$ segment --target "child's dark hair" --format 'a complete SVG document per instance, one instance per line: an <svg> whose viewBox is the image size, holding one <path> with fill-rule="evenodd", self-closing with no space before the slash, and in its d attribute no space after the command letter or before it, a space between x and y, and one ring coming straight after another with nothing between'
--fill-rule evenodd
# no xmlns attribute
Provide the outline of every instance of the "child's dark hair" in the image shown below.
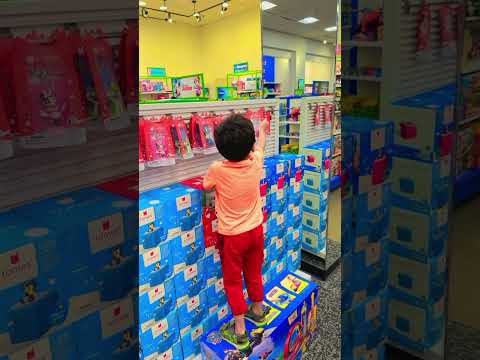
<svg viewBox="0 0 480 360"><path fill-rule="evenodd" d="M246 159L252 150L255 143L255 130L252 122L241 115L236 114L228 117L215 129L214 135L216 146L221 155L228 160L238 162Z"/></svg>

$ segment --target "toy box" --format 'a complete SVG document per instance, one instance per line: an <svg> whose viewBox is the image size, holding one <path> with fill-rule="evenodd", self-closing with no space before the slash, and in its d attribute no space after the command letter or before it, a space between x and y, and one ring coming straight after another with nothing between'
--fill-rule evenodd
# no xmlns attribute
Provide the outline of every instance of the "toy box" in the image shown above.
<svg viewBox="0 0 480 360"><path fill-rule="evenodd" d="M329 177L329 169L324 168L322 172L318 172L306 170L304 176L304 187L307 192L319 193L323 193L328 191L330 178Z"/></svg>
<svg viewBox="0 0 480 360"><path fill-rule="evenodd" d="M395 207L391 207L390 234L390 251L399 255L414 259L420 261L426 261L427 258L436 256L442 253L445 248L448 236L448 205L445 206L428 214Z"/></svg>
<svg viewBox="0 0 480 360"><path fill-rule="evenodd" d="M209 326L205 321L193 328L189 332L182 334L181 339L182 346L183 352L183 359L188 360L202 360L201 340L203 336L206 332L206 328Z"/></svg>
<svg viewBox="0 0 480 360"><path fill-rule="evenodd" d="M203 236L203 227L200 225L191 230L183 232L171 240L172 245L171 245L174 268L174 272L176 273L183 270L187 266L197 263L198 260L204 257L205 253L205 248Z"/></svg>
<svg viewBox="0 0 480 360"><path fill-rule="evenodd" d="M214 312L220 307L226 304L227 300L225 291L224 287L223 278L219 278L216 282L212 284L207 287L207 295L209 310L210 315Z"/></svg>
<svg viewBox="0 0 480 360"><path fill-rule="evenodd" d="M385 319L377 318L370 322L360 324L351 332L342 332L341 347L342 345L342 359L351 360L372 360L370 359L382 360L386 359L385 352L385 343L387 332L387 328L385 325Z"/></svg>
<svg viewBox="0 0 480 360"><path fill-rule="evenodd" d="M304 194L303 203L304 210L309 211L313 213L323 213L327 211L328 203L328 191L323 192L322 194L318 194L306 191Z"/></svg>
<svg viewBox="0 0 480 360"><path fill-rule="evenodd" d="M360 325L366 323L371 323L378 319L386 322L387 314L387 289L382 289L377 296L368 297L349 309L342 312L342 329L346 332L351 332Z"/></svg>
<svg viewBox="0 0 480 360"><path fill-rule="evenodd" d="M325 161L330 159L331 155L331 143L330 139L328 139L316 144L310 145L302 149L302 153L305 157L305 170L316 172L322 172L325 167Z"/></svg>
<svg viewBox="0 0 480 360"><path fill-rule="evenodd" d="M301 248L302 240L302 227L298 227L300 228L293 229L289 229L289 230L286 236L287 244L287 249L289 250L293 250Z"/></svg>
<svg viewBox="0 0 480 360"><path fill-rule="evenodd" d="M173 260L173 253L171 247L172 241L166 241L152 248L144 249L141 245L139 252L139 265L138 269L139 285L149 284L153 286L164 282L168 278L172 276L174 267Z"/></svg>
<svg viewBox="0 0 480 360"><path fill-rule="evenodd" d="M158 353L164 353L174 344L179 340L180 333L178 327L177 312L174 310L163 317L156 317L153 322L144 323L139 325L138 331L143 354L145 358L149 358Z"/></svg>
<svg viewBox="0 0 480 360"><path fill-rule="evenodd" d="M322 234L322 236L327 236L327 211L320 213L312 213L308 211L304 211L302 224L304 229L305 230L313 233Z"/></svg>
<svg viewBox="0 0 480 360"><path fill-rule="evenodd" d="M183 270L175 274L174 278L176 295L177 299L177 304L180 305L187 301L189 297L190 298L199 294L207 285L207 277L205 265L205 261L203 259L194 264L189 266Z"/></svg>
<svg viewBox="0 0 480 360"><path fill-rule="evenodd" d="M439 208L448 203L450 194L449 187L451 168L451 156L445 156L438 160L430 162L409 159L398 157L393 157L392 184L392 201L393 205L418 211L428 211Z"/></svg>
<svg viewBox="0 0 480 360"><path fill-rule="evenodd" d="M436 344L440 341L444 333L445 321L445 302L443 296L435 303L425 304L418 306L405 303L395 299L389 300L388 331L389 340L393 343L416 352L422 352Z"/></svg>
<svg viewBox="0 0 480 360"><path fill-rule="evenodd" d="M315 336L317 327L317 311L318 289L317 285L292 273L284 273L266 289L266 297L265 304L270 310L268 317L268 324L264 329L258 328L252 323L247 320L247 328L251 341L251 348L243 352L223 340L217 327L202 338L202 351L205 359L237 359L241 358L256 359L300 359L307 343ZM227 321L231 320L230 316Z"/></svg>
<svg viewBox="0 0 480 360"><path fill-rule="evenodd" d="M207 248L205 259L205 263L207 274L207 284L210 285L216 282L223 277L221 262L220 253L218 249L214 247Z"/></svg>
<svg viewBox="0 0 480 360"><path fill-rule="evenodd" d="M224 304L220 306L218 306L215 310L215 311L210 312L210 314L204 323L205 331L208 333L224 321L227 317L231 315L231 313L230 308L228 304Z"/></svg>
<svg viewBox="0 0 480 360"><path fill-rule="evenodd" d="M389 255L389 283L391 297L413 304L420 304L424 302L436 302L444 293L446 288L447 278L447 273L446 258L443 254L431 259L424 263L392 254Z"/></svg>
<svg viewBox="0 0 480 360"><path fill-rule="evenodd" d="M176 297L173 279L169 279L161 283L150 286L148 285L140 286L139 290L138 301L139 306L138 311L139 322L143 327L152 325L156 319L165 317L176 308Z"/></svg>
<svg viewBox="0 0 480 360"><path fill-rule="evenodd" d="M209 314L208 299L208 295L206 290L202 290L198 295L189 298L183 303L177 307L178 324L180 329L181 334L182 334L188 331L192 328L200 324L203 320L207 318Z"/></svg>
<svg viewBox="0 0 480 360"><path fill-rule="evenodd" d="M135 311L131 298L128 297L123 300L94 313L72 324L79 359L100 358L121 360L119 359L129 359L138 357L138 340L137 327L135 323ZM155 330L152 329L146 332L152 334L151 338L153 339Z"/></svg>
<svg viewBox="0 0 480 360"><path fill-rule="evenodd" d="M287 251L287 270L291 272L294 272L300 269L301 263L301 252L300 248L296 249L291 249Z"/></svg>
<svg viewBox="0 0 480 360"><path fill-rule="evenodd" d="M314 253L320 253L325 252L327 237L326 229L320 233L316 232L312 232L307 230L304 226L302 235L303 241L302 247L305 249Z"/></svg>
<svg viewBox="0 0 480 360"><path fill-rule="evenodd" d="M303 211L301 206L290 204L288 207L286 215L287 219L286 220L286 224L287 228L299 228L302 224Z"/></svg>

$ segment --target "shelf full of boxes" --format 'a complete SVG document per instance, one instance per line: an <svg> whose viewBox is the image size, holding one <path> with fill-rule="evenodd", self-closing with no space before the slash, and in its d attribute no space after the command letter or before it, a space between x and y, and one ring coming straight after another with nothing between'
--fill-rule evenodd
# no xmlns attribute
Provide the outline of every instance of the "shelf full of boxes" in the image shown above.
<svg viewBox="0 0 480 360"><path fill-rule="evenodd" d="M262 272L267 289L276 285L280 276L300 269L302 238L302 212L304 159L303 155L285 154L278 155L279 99L258 99L241 101L217 101L198 103L151 104L140 106L141 123L140 132L145 152L144 160L145 168L140 174L140 265L140 283L139 287L140 309L140 340L143 358L162 355L168 349L185 358L201 358L201 346L205 352L213 346L208 340L210 331L218 331L218 327L231 317L223 287L223 278L218 251L215 247L217 239L217 222L214 207L214 194L203 190L202 177L212 162L220 159L211 136L214 128L227 115L234 113L243 113L257 126L265 118L270 120L270 129L266 145L266 157L263 177L259 186L264 205L265 260ZM158 150L165 149L161 131L162 123L172 126L172 119L182 123L181 128L187 130L184 137L179 136L178 148L167 161L159 155ZM194 139L191 135L197 133L210 134L210 138ZM197 125L202 131L196 132ZM281 312L273 307L276 314ZM160 338L154 334L164 334Z"/></svg>
<svg viewBox="0 0 480 360"><path fill-rule="evenodd" d="M0 358L63 357L74 359L96 356L110 358L116 354L133 359L138 353L135 330L135 294L137 204L135 199L100 189L99 183L136 172L131 160L136 159L136 127L127 112L128 105L135 103L135 85L132 93L118 92L120 79L112 75L112 99L117 107L108 115L103 109L97 115L81 117L85 120L78 128L42 126L27 134L18 131L18 123L12 123L14 131L0 141L3 145L10 140L9 158L0 161L1 183L0 198L2 238L8 238L0 256L10 259L7 271L23 275L8 278L1 291L1 304L5 314L2 318ZM27 52L18 51L14 56L26 56L30 51L41 64L43 58L58 60L60 36L54 41L45 45L31 44L20 39L33 30L47 38L55 30L64 31L82 44L91 35L91 46L107 51L105 71L129 72L135 79L135 71L122 60L118 69L117 49L121 57L127 31L135 38L136 8L110 1L99 3L87 0L80 3L24 3L21 8L10 3L1 3L2 27L9 30L2 34L2 46L17 37L16 44ZM56 82L49 94L49 101L65 102L65 91L59 83L78 77L81 85L86 85L80 71L67 56L42 73L50 82L52 75ZM26 91L22 86L30 86L29 80L13 87L6 100L2 89L0 97L10 116L14 112L20 118L17 97ZM58 116L52 106L44 110L61 123L74 112L71 108ZM33 96L22 103L23 115L36 105ZM9 52L2 52L2 64L8 63ZM70 91L72 96L79 99L86 93ZM44 83L27 89L35 94ZM23 61L13 65L20 71ZM11 73L11 68L3 66L2 70ZM92 24L99 24L92 33ZM133 42L128 51L135 51ZM39 52L37 46L43 46L43 52ZM97 86L93 92L99 95ZM95 30L102 29L101 35ZM116 326L108 327L107 322Z"/></svg>

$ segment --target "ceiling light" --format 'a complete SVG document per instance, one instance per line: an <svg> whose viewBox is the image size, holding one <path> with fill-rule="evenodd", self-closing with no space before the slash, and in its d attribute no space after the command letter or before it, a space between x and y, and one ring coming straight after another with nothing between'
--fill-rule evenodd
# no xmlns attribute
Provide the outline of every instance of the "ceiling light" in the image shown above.
<svg viewBox="0 0 480 360"><path fill-rule="evenodd" d="M226 10L229 6L229 3L226 1L225 0L222 4L222 9Z"/></svg>
<svg viewBox="0 0 480 360"><path fill-rule="evenodd" d="M333 27L328 27L324 29L325 31L329 32L333 32L337 30L337 26L331 26Z"/></svg>
<svg viewBox="0 0 480 360"><path fill-rule="evenodd" d="M261 4L261 10L265 11L268 10L269 10L277 6L277 5L268 1L262 1Z"/></svg>
<svg viewBox="0 0 480 360"><path fill-rule="evenodd" d="M305 18L304 18L298 21L301 23L304 24L311 24L316 22L319 21L317 18L313 17L307 17Z"/></svg>
<svg viewBox="0 0 480 360"><path fill-rule="evenodd" d="M169 23L173 23L173 19L170 13L169 12L167 20Z"/></svg>
<svg viewBox="0 0 480 360"><path fill-rule="evenodd" d="M225 12L223 8L220 10L220 14L223 15L224 15Z"/></svg>
<svg viewBox="0 0 480 360"><path fill-rule="evenodd" d="M144 1L139 1L139 5L140 7L144 7L148 4Z"/></svg>
<svg viewBox="0 0 480 360"><path fill-rule="evenodd" d="M166 1L164 0L163 2L163 6L162 4L159 9L162 11L166 11L168 8L166 5Z"/></svg>
<svg viewBox="0 0 480 360"><path fill-rule="evenodd" d="M323 40L323 44L327 44L329 42L327 40Z"/></svg>

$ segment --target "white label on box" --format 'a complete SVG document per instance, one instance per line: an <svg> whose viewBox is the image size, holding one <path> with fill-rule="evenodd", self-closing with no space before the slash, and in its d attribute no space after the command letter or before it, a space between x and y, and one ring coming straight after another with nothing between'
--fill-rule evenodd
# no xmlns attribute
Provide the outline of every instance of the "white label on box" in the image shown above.
<svg viewBox="0 0 480 360"><path fill-rule="evenodd" d="M293 208L293 216L298 216L300 212L300 210L298 206L294 207Z"/></svg>
<svg viewBox="0 0 480 360"><path fill-rule="evenodd" d="M186 194L182 196L181 196L176 199L177 211L185 210L186 209L191 207L191 196L190 194Z"/></svg>
<svg viewBox="0 0 480 360"><path fill-rule="evenodd" d="M149 208L142 210L139 211L139 226L143 226L154 222L155 220L155 212L153 207L149 207Z"/></svg>
<svg viewBox="0 0 480 360"><path fill-rule="evenodd" d="M158 359L165 360L173 360L173 351L174 350L170 349L165 352L160 354L155 360L160 360Z"/></svg>
<svg viewBox="0 0 480 360"><path fill-rule="evenodd" d="M228 315L228 305L225 305L221 307L218 312L218 320L222 320L224 318Z"/></svg>
<svg viewBox="0 0 480 360"><path fill-rule="evenodd" d="M277 200L282 200L284 197L284 189L279 189L281 190L277 190L276 195Z"/></svg>
<svg viewBox="0 0 480 360"><path fill-rule="evenodd" d="M301 158L297 158L296 160L295 158L295 168L299 169L297 168L301 167L302 163L302 159Z"/></svg>
<svg viewBox="0 0 480 360"><path fill-rule="evenodd" d="M369 266L376 263L380 260L381 251L381 247L379 243L374 243L376 244L370 244L366 249L366 257L365 255L366 261L366 265Z"/></svg>
<svg viewBox="0 0 480 360"><path fill-rule="evenodd" d="M377 150L385 147L385 129L381 128L383 129L377 129L372 131L371 136L371 151Z"/></svg>
<svg viewBox="0 0 480 360"><path fill-rule="evenodd" d="M48 336L19 351L9 355L8 360L49 360L53 359L50 346L50 342Z"/></svg>
<svg viewBox="0 0 480 360"><path fill-rule="evenodd" d="M291 254L290 255L293 261L296 261L298 258L298 252L296 251L291 251Z"/></svg>
<svg viewBox="0 0 480 360"><path fill-rule="evenodd" d="M218 309L218 305L215 305L209 309L209 315L213 315L213 314L217 313Z"/></svg>
<svg viewBox="0 0 480 360"><path fill-rule="evenodd" d="M270 189L271 193L276 193L278 189L278 188L277 184L275 184L271 186Z"/></svg>
<svg viewBox="0 0 480 360"><path fill-rule="evenodd" d="M108 249L121 244L124 242L124 230L123 217L121 213L117 213L115 214L92 221L88 223L88 228L90 245L90 249L93 254L97 253L103 250Z"/></svg>
<svg viewBox="0 0 480 360"><path fill-rule="evenodd" d="M301 183L299 182L295 182L294 187L293 185L294 191L294 193L298 193L300 191Z"/></svg>
<svg viewBox="0 0 480 360"><path fill-rule="evenodd" d="M154 248L149 250L143 253L142 256L144 264L144 267L149 267L154 264L160 261L161 259L161 255L159 246Z"/></svg>
<svg viewBox="0 0 480 360"><path fill-rule="evenodd" d="M283 246L283 240L281 238L277 238L276 241L276 246L277 250L281 249Z"/></svg>
<svg viewBox="0 0 480 360"><path fill-rule="evenodd" d="M120 302L101 311L100 314L102 333L102 338L108 338L116 334L129 328L134 326L135 321L134 316L133 304L131 298L128 298Z"/></svg>
<svg viewBox="0 0 480 360"><path fill-rule="evenodd" d="M189 266L188 268L184 270L184 277L185 281L188 281L192 279L198 275L198 268L196 264Z"/></svg>
<svg viewBox="0 0 480 360"><path fill-rule="evenodd" d="M283 272L284 268L284 266L283 262L281 262L276 266L276 270L278 274L279 273Z"/></svg>
<svg viewBox="0 0 480 360"><path fill-rule="evenodd" d="M453 105L450 105L445 107L443 117L443 122L446 126L454 121L454 109Z"/></svg>
<svg viewBox="0 0 480 360"><path fill-rule="evenodd" d="M284 222L284 215L282 214L278 214L276 220L278 225L282 225Z"/></svg>
<svg viewBox="0 0 480 360"><path fill-rule="evenodd" d="M297 240L299 238L299 234L300 234L298 229L294 231L292 236L294 240Z"/></svg>
<svg viewBox="0 0 480 360"><path fill-rule="evenodd" d="M216 281L215 286L215 291L217 294L224 291L224 283L223 279L220 279Z"/></svg>
<svg viewBox="0 0 480 360"><path fill-rule="evenodd" d="M382 186L378 186L374 188L368 193L368 210L373 210L378 208L382 205L383 201L383 190Z"/></svg>
<svg viewBox="0 0 480 360"><path fill-rule="evenodd" d="M195 309L199 307L200 303L200 298L197 294L197 296L192 297L188 300L187 305L187 309L189 313L193 311Z"/></svg>
<svg viewBox="0 0 480 360"><path fill-rule="evenodd" d="M181 235L181 228L179 227L171 229L168 230L168 240L170 240L176 237Z"/></svg>
<svg viewBox="0 0 480 360"><path fill-rule="evenodd" d="M437 213L437 225L440 226L446 225L448 221L448 210L449 212L448 206L444 206L438 210Z"/></svg>
<svg viewBox="0 0 480 360"><path fill-rule="evenodd" d="M185 232L181 235L182 245L182 247L185 247L190 245L194 243L196 239L196 235L194 230L193 230Z"/></svg>
<svg viewBox="0 0 480 360"><path fill-rule="evenodd" d="M218 232L218 219L216 219L211 222L212 226L212 231L216 233Z"/></svg>
<svg viewBox="0 0 480 360"><path fill-rule="evenodd" d="M368 321L372 320L380 315L380 311L381 303L379 296L373 299L373 300L366 304L365 312L365 319Z"/></svg>
<svg viewBox="0 0 480 360"><path fill-rule="evenodd" d="M169 327L167 319L164 319L160 320L153 325L151 329L153 336L154 340L156 338L167 331Z"/></svg>
<svg viewBox="0 0 480 360"><path fill-rule="evenodd" d="M215 262L215 264L220 262L221 260L220 254L218 250L216 248L213 254L214 264Z"/></svg>
<svg viewBox="0 0 480 360"><path fill-rule="evenodd" d="M155 302L156 302L165 297L165 289L164 284L161 284L151 289L148 294L149 299L149 303L152 304Z"/></svg>
<svg viewBox="0 0 480 360"><path fill-rule="evenodd" d="M14 286L35 278L38 276L38 266L36 256L36 250L32 243L0 254L0 290L2 290Z"/></svg>
<svg viewBox="0 0 480 360"><path fill-rule="evenodd" d="M368 244L368 236L361 236L356 238L355 247L355 251L358 252L365 250Z"/></svg>
<svg viewBox="0 0 480 360"><path fill-rule="evenodd" d="M192 339L192 340L196 340L197 339L201 336L202 336L203 332L203 328L202 326L198 326L198 327L193 329L191 333Z"/></svg>
<svg viewBox="0 0 480 360"><path fill-rule="evenodd" d="M440 175L442 178L445 177L449 177L451 172L451 156L449 155L447 156L445 156L440 159Z"/></svg>
<svg viewBox="0 0 480 360"><path fill-rule="evenodd" d="M144 333L152 328L152 327L155 323L153 319L151 319L141 324L141 329L142 333Z"/></svg>
<svg viewBox="0 0 480 360"><path fill-rule="evenodd" d="M276 166L276 171L277 175L283 173L284 171L284 164L282 163L278 163Z"/></svg>

